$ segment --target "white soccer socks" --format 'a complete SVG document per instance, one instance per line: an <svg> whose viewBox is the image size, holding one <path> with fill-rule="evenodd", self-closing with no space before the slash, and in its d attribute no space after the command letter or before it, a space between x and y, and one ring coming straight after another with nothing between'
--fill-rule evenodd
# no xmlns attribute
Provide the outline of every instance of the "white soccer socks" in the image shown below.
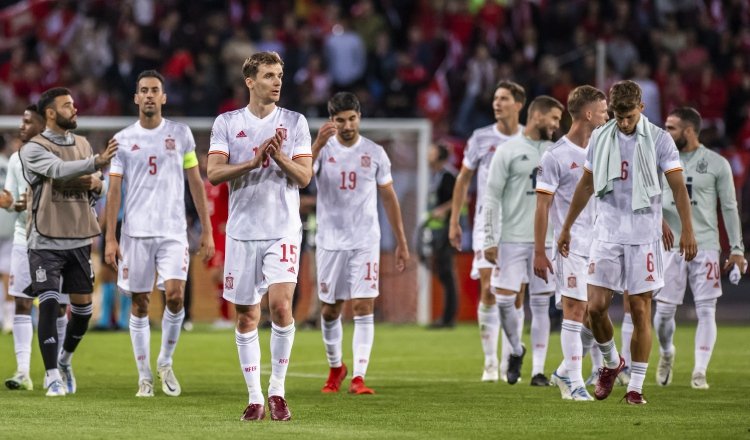
<svg viewBox="0 0 750 440"><path fill-rule="evenodd" d="M677 306L673 304L669 304L657 301L656 310L654 317L654 325L659 343L661 355L671 354L673 349L673 338L675 330L675 315Z"/></svg>
<svg viewBox="0 0 750 440"><path fill-rule="evenodd" d="M550 329L549 304L549 296L545 295L531 295L530 300L530 307L532 312L531 333L531 339L533 350L532 377L538 374L544 374L544 370L549 339Z"/></svg>
<svg viewBox="0 0 750 440"><path fill-rule="evenodd" d="M342 350L343 328L340 315L337 319L331 321L327 321L321 316L321 326L323 342L325 347L328 363L331 368L337 368L342 366Z"/></svg>
<svg viewBox="0 0 750 440"><path fill-rule="evenodd" d="M173 355L179 339L185 314L184 308L181 308L179 312L173 313L167 308L165 308L162 321L162 338L160 352L157 359L157 367L171 366L173 361Z"/></svg>
<svg viewBox="0 0 750 440"><path fill-rule="evenodd" d="M705 375L717 337L717 328L715 319L716 305L716 299L705 300L697 301L695 305L698 322L695 338L695 363L693 373L701 373Z"/></svg>
<svg viewBox="0 0 750 440"><path fill-rule="evenodd" d="M368 366L374 339L374 314L354 317L353 345L353 372L352 377L364 377L366 373Z"/></svg>
<svg viewBox="0 0 750 440"><path fill-rule="evenodd" d="M30 315L22 315L16 314L13 318L13 325L12 329L13 333L14 347L17 364L17 371L22 373L28 376L30 368L31 346L33 335L33 330L32 319Z"/></svg>
<svg viewBox="0 0 750 440"><path fill-rule="evenodd" d="M139 382L142 380L153 380L150 364L150 326L148 316L140 318L131 314L129 322L129 331L133 348L133 351L139 376Z"/></svg>
<svg viewBox="0 0 750 440"><path fill-rule="evenodd" d="M583 346L581 338L582 323L571 320L564 319L562 323L561 332L561 342L563 357L563 365L571 382L571 389L576 389L577 387L584 386L584 381L582 375L582 368Z"/></svg>
<svg viewBox="0 0 750 440"><path fill-rule="evenodd" d="M477 312L478 316L478 322L482 348L485 358L485 367L498 364L497 347L500 322L498 308L494 305L487 306L480 301Z"/></svg>
<svg viewBox="0 0 750 440"><path fill-rule="evenodd" d="M515 304L516 294L511 295L496 295L496 298L500 312L500 318L502 327L506 334L512 348L512 354L520 357L523 353L523 349L521 343L521 337L519 330L518 316L516 311Z"/></svg>
<svg viewBox="0 0 750 440"><path fill-rule="evenodd" d="M235 330L236 343L242 372L245 380L249 395L249 404L257 404L264 405L264 398L261 387L260 370L261 352L258 337L258 331L257 329L247 333L239 333L239 331Z"/></svg>
<svg viewBox="0 0 750 440"><path fill-rule="evenodd" d="M284 385L294 339L295 331L294 320L291 324L285 327L280 327L273 323L272 324L270 343L271 359L272 363L271 368L271 376L269 380L268 395L284 397L285 393Z"/></svg>

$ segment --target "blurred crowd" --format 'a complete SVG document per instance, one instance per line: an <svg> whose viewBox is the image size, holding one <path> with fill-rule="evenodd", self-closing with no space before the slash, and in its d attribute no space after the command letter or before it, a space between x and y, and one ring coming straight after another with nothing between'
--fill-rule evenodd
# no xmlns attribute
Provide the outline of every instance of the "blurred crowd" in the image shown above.
<svg viewBox="0 0 750 440"><path fill-rule="evenodd" d="M475 128L492 122L491 99L497 80L512 79L525 86L530 97L547 93L565 103L568 92L579 84L596 84L596 41L603 41L607 51L603 88L622 78L634 79L643 87L646 117L660 125L669 109L682 105L695 106L705 120L704 143L728 156L741 188L750 159L750 0L222 0L29 0L0 2L0 114L18 114L44 90L58 84L72 88L81 115L131 115L137 110L131 101L135 76L143 69L156 68L167 77L168 115L211 116L246 104L247 98L241 72L242 61L254 51L275 50L285 61L285 81L281 105L314 117L327 117L325 103L334 91L352 90L361 98L365 117L427 117L433 121L437 137L467 138Z"/></svg>

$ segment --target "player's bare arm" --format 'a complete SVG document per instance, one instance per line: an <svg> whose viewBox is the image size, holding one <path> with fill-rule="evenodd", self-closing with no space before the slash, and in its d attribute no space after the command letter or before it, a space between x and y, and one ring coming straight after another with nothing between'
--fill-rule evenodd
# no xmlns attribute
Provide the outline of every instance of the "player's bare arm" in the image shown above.
<svg viewBox="0 0 750 440"><path fill-rule="evenodd" d="M378 192L383 204L387 217L395 236L397 243L395 251L396 263L396 268L400 273L404 270L406 263L409 259L409 252L403 225L402 217L398 198L393 188L392 184L382 186L378 186Z"/></svg>
<svg viewBox="0 0 750 440"><path fill-rule="evenodd" d="M315 140L312 145L312 162L315 162L319 156L320 152L326 144L331 137L335 136L337 132L335 124L331 121L326 121L321 127L318 132Z"/></svg>
<svg viewBox="0 0 750 440"><path fill-rule="evenodd" d="M584 172L576 187L565 221L559 235L557 246L560 254L567 258L569 251L569 247L571 238L570 233L571 228L580 214L586 206L594 192L593 174L588 170L584 169Z"/></svg>
<svg viewBox="0 0 750 440"><path fill-rule="evenodd" d="M105 211L105 262L117 270L117 266L118 262L121 257L119 246L116 236L117 219L121 204L121 193L122 177L118 175L110 174L109 188L107 194L107 201Z"/></svg>
<svg viewBox="0 0 750 440"><path fill-rule="evenodd" d="M204 262L208 262L215 255L215 246L208 208L207 198L204 185L197 165L193 167L185 170L191 195L198 214L201 226L200 251Z"/></svg>
<svg viewBox="0 0 750 440"><path fill-rule="evenodd" d="M666 174L667 181L673 193L675 202L682 226L682 232L680 238L680 252L684 257L685 261L690 261L694 259L697 253L697 245L692 224L692 216L689 197L684 181L682 170L677 170Z"/></svg>
<svg viewBox="0 0 750 440"><path fill-rule="evenodd" d="M282 152L276 151L270 155L271 157L287 176L301 188L305 187L310 183L313 174L312 169L312 157L299 157L295 159L292 159Z"/></svg>
<svg viewBox="0 0 750 440"><path fill-rule="evenodd" d="M237 178L252 170L260 168L265 160L269 157L267 153L268 149L278 148L278 138L273 136L262 143L259 149L262 153L257 155L250 160L239 164L228 164L228 157L223 154L208 154L207 173L209 182L215 185Z"/></svg>
<svg viewBox="0 0 750 440"><path fill-rule="evenodd" d="M537 191L537 199L534 223L534 258L533 262L534 272L536 276L548 282L547 270L554 275L553 265L546 255L545 247L546 235L549 219L549 210L553 200L554 195Z"/></svg>
<svg viewBox="0 0 750 440"><path fill-rule="evenodd" d="M474 174L474 171L462 166L455 183L451 203L451 214L449 222L449 239L451 244L458 250L461 248L462 232L459 222L461 213L466 197L471 180Z"/></svg>

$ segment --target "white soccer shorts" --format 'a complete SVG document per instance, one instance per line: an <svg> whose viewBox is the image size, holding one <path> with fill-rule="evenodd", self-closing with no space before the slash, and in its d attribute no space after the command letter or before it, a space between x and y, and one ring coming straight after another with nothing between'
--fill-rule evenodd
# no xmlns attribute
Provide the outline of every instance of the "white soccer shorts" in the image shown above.
<svg viewBox="0 0 750 440"><path fill-rule="evenodd" d="M347 300L359 298L376 298L379 294L378 280L380 251L379 242L367 248L352 250L328 250L317 248L316 253L316 259L318 283L318 296L321 301L328 304L333 304L338 300Z"/></svg>
<svg viewBox="0 0 750 440"><path fill-rule="evenodd" d="M34 298L22 292L31 284L29 259L28 258L28 250L26 246L19 244L13 244L12 248L9 281L9 294L14 297L29 299ZM70 304L69 294L59 294L59 304Z"/></svg>
<svg viewBox="0 0 750 440"><path fill-rule="evenodd" d="M0 239L0 273L5 274L10 274L11 268L11 258L13 246L13 237L4 239Z"/></svg>
<svg viewBox="0 0 750 440"><path fill-rule="evenodd" d="M126 293L150 293L153 288L157 271L161 280L168 280L174 279L186 281L188 272L190 256L188 250L187 237L131 237L122 233L120 241L120 250L122 258L118 265L118 287Z"/></svg>
<svg viewBox="0 0 750 440"><path fill-rule="evenodd" d="M223 298L234 304L241 305L254 305L260 303L262 296L266 294L270 285L281 283L297 283L299 268L301 233L279 239L265 240L236 240L227 235L225 254Z"/></svg>
<svg viewBox="0 0 750 440"><path fill-rule="evenodd" d="M682 305L688 281L695 301L715 299L722 295L721 280L721 267L719 263L719 250L704 250L698 252L695 258L688 263L678 251L666 251L664 257L665 267L664 272L665 286L655 295L655 299L669 304Z"/></svg>
<svg viewBox="0 0 750 440"><path fill-rule="evenodd" d="M557 286L555 293L555 304L558 309L562 309L562 296L581 301L587 301L587 281L588 257L570 253L567 258L556 252L554 264Z"/></svg>
<svg viewBox="0 0 750 440"><path fill-rule="evenodd" d="M482 250L475 250L474 253L474 258L472 261L472 265L470 275L471 279L476 280L480 279L480 269L492 269L496 266L484 258L484 253Z"/></svg>
<svg viewBox="0 0 750 440"><path fill-rule="evenodd" d="M637 295L643 293L657 290L664 286L664 273L662 251L662 244L660 240L648 244L636 245L626 245L604 242L594 238L592 243L587 274L587 283L596 286L604 287L618 292L627 291L631 295Z"/></svg>
<svg viewBox="0 0 750 440"><path fill-rule="evenodd" d="M533 261L534 245L530 243L500 243L498 250L498 266L492 271L491 286L497 289L503 289L515 292L520 292L523 283L528 284L528 290L529 294L553 293L556 289L556 280L554 276L548 278L548 283L536 276L533 270ZM550 247L545 249L548 258L552 259L552 248Z"/></svg>

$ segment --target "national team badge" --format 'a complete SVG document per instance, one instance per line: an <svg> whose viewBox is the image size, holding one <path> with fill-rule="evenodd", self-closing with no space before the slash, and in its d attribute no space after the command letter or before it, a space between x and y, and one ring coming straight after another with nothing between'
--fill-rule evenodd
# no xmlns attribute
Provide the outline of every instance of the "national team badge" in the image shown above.
<svg viewBox="0 0 750 440"><path fill-rule="evenodd" d="M169 138L165 139L165 146L166 150L170 151L174 151L176 148L176 144L174 139L172 138Z"/></svg>
<svg viewBox="0 0 750 440"><path fill-rule="evenodd" d="M282 127L278 127L277 129L276 127L276 133L281 135L282 140L286 140L287 138L287 129Z"/></svg>
<svg viewBox="0 0 750 440"><path fill-rule="evenodd" d="M707 160L703 159L701 159L698 163L696 167L696 172L700 174L706 174L708 170L708 164Z"/></svg>
<svg viewBox="0 0 750 440"><path fill-rule="evenodd" d="M36 281L38 283L42 283L47 281L46 270L41 267L40 267L35 271Z"/></svg>
<svg viewBox="0 0 750 440"><path fill-rule="evenodd" d="M489 148L489 152L492 153L494 153L495 152L497 147L494 145L493 145Z"/></svg>
<svg viewBox="0 0 750 440"><path fill-rule="evenodd" d="M129 276L129 271L128 267L123 267L123 268L122 272L123 280L127 280Z"/></svg>
<svg viewBox="0 0 750 440"><path fill-rule="evenodd" d="M572 288L577 288L577 280L576 276L571 274L567 279L567 284L568 288L574 289Z"/></svg>
<svg viewBox="0 0 750 440"><path fill-rule="evenodd" d="M234 287L234 277L231 276L231 274L227 276L226 275L224 286L226 290L232 290Z"/></svg>
<svg viewBox="0 0 750 440"><path fill-rule="evenodd" d="M327 283L320 283L320 289L322 293L329 293L329 288Z"/></svg>
<svg viewBox="0 0 750 440"><path fill-rule="evenodd" d="M370 168L371 164L371 157L367 155L363 155L361 158L361 166L365 168Z"/></svg>
<svg viewBox="0 0 750 440"><path fill-rule="evenodd" d="M595 271L595 263L593 262L589 263L588 274L593 274Z"/></svg>

